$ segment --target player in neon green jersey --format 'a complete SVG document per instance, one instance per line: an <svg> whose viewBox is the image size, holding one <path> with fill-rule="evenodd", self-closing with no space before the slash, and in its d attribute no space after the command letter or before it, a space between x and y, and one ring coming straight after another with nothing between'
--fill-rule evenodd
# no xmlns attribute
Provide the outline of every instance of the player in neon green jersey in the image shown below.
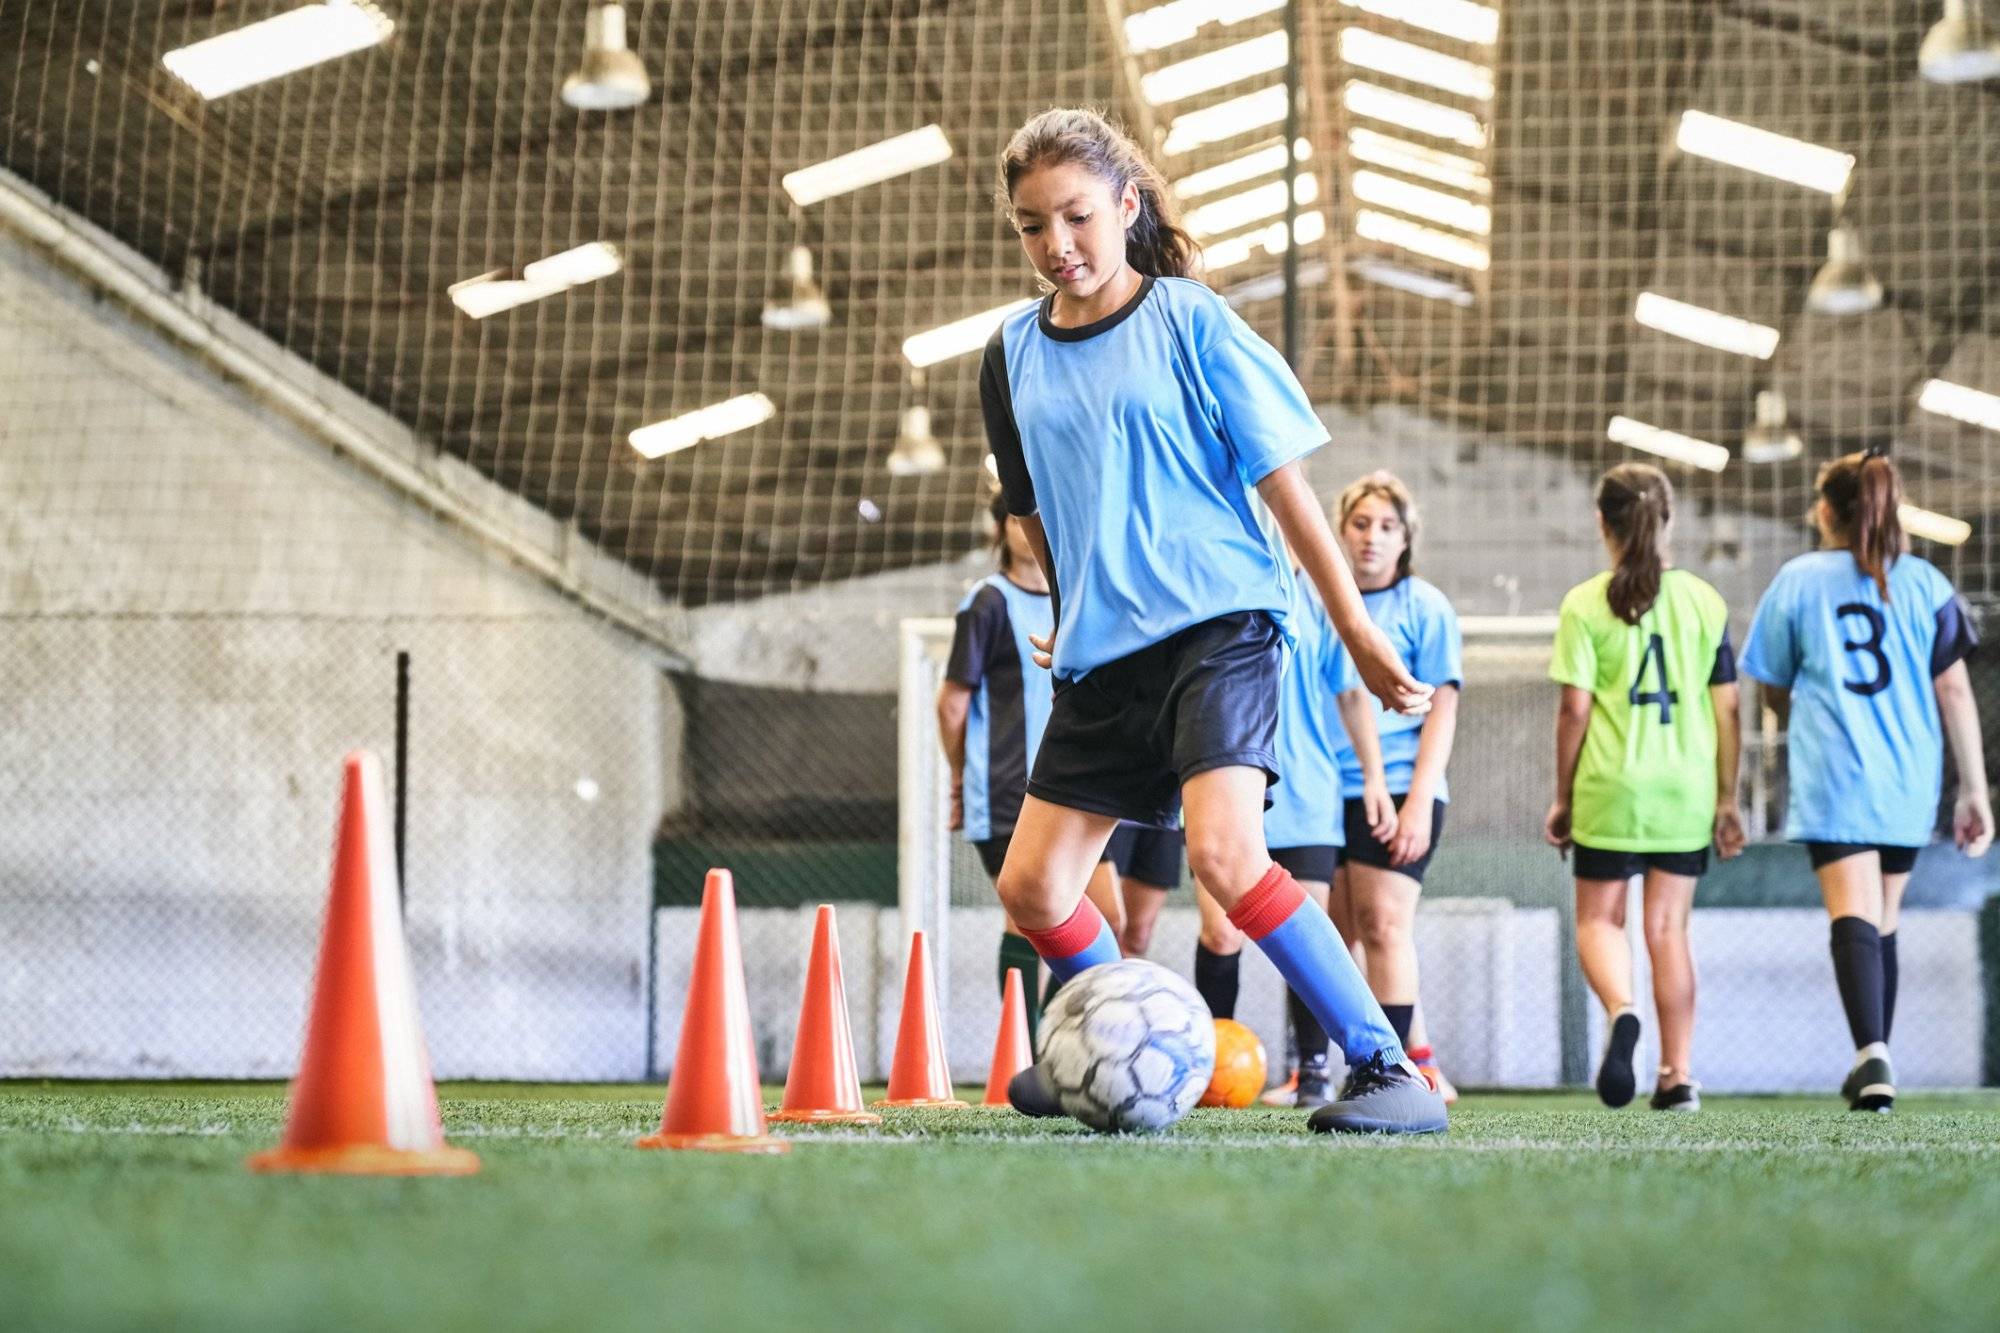
<svg viewBox="0 0 2000 1333"><path fill-rule="evenodd" d="M1633 1063L1641 1026L1632 1006L1632 965L1625 934L1626 884L1643 873L1645 930L1661 1036L1661 1064L1651 1106L1663 1110L1698 1110L1698 1089L1690 1070L1696 984L1686 928L1697 880L1706 869L1711 841L1726 860L1740 852L1745 837L1738 802L1738 689L1724 601L1706 581L1670 566L1672 487L1663 473L1649 465L1625 464L1608 471L1596 491L1599 526L1614 567L1571 590L1562 602L1550 677L1563 687L1557 722L1557 785L1543 833L1550 843L1575 854L1577 949L1586 978L1610 1016L1610 1038L1595 1081L1600 1098L1611 1107L1627 1105L1637 1091Z"/></svg>

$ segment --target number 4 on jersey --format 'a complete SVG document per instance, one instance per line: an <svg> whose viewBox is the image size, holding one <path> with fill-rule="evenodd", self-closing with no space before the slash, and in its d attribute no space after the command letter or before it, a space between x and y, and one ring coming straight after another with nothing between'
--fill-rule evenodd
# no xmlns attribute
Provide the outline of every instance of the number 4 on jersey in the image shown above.
<svg viewBox="0 0 2000 1333"><path fill-rule="evenodd" d="M1628 702L1635 708L1646 705L1657 704L1660 710L1659 721L1665 726L1673 722L1673 707L1678 701L1677 693L1669 688L1662 636L1654 632L1649 638L1636 678L1628 694ZM1649 669L1656 671L1659 687L1657 691L1645 694L1642 689Z"/></svg>

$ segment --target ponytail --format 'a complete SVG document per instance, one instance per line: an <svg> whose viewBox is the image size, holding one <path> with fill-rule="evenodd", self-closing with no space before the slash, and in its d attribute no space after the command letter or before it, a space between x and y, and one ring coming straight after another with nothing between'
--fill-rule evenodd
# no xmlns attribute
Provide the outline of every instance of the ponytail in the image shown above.
<svg viewBox="0 0 2000 1333"><path fill-rule="evenodd" d="M1858 566L1875 582L1885 604L1890 599L1888 575L1892 562L1908 548L1898 514L1901 498L1900 478L1894 464L1878 446L1839 458L1822 467L1817 483L1818 494L1827 502L1832 521L1832 537L1851 552Z"/></svg>
<svg viewBox="0 0 2000 1333"><path fill-rule="evenodd" d="M1007 524L1009 512L1006 506L1004 493L995 493L989 505L989 514L993 524L992 543L999 570L1004 574L1010 570L1013 556L1007 540Z"/></svg>
<svg viewBox="0 0 2000 1333"><path fill-rule="evenodd" d="M1035 115L1012 136L1001 157L998 202L1004 212L1011 212L1014 187L1030 171L1040 167L1073 163L1085 167L1110 187L1114 195L1121 195L1127 183L1136 187L1139 210L1126 232L1126 261L1135 271L1150 277L1194 277L1201 250L1189 232L1180 224L1173 195L1162 173L1123 130L1096 111L1083 108L1055 108Z"/></svg>
<svg viewBox="0 0 2000 1333"><path fill-rule="evenodd" d="M1635 626L1658 599L1664 572L1664 537L1672 515L1672 487L1664 473L1648 464L1628 463L1612 468L1600 481L1595 498L1598 510L1617 547L1617 557L1606 592L1611 611L1624 623Z"/></svg>

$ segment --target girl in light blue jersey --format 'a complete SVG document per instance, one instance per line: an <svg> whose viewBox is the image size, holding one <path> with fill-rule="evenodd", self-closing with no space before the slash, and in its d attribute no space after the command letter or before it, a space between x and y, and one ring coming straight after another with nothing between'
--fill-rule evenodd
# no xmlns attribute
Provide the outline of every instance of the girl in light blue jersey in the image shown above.
<svg viewBox="0 0 2000 1333"><path fill-rule="evenodd" d="M981 365L982 410L1009 512L1022 519L1054 590L1057 626L1044 651L1055 676L1054 703L998 887L1007 911L1060 977L1118 957L1114 934L1082 890L1118 820L1186 828L1189 866L1341 1045L1351 1070L1346 1096L1314 1113L1308 1124L1321 1131L1442 1132L1445 1109L1407 1056L1328 918L1268 852L1261 823L1267 787L1279 778L1273 741L1291 603L1291 572L1272 519L1315 584L1365 686L1392 709L1422 712L1431 692L1411 677L1371 620L1298 463L1328 436L1290 369L1220 298L1193 278L1197 249L1173 219L1170 188L1129 138L1092 111L1055 109L1032 118L1011 140L1001 158L1001 202L1047 295L1001 323ZM1060 1110L1038 1067L1010 1089L1016 1108L1042 1114Z"/></svg>
<svg viewBox="0 0 2000 1333"><path fill-rule="evenodd" d="M1970 857L1985 853L1994 831L1977 712L1965 663L1976 641L1962 602L1942 572L1910 553L1898 516L1900 481L1892 461L1875 449L1842 457L1821 468L1812 515L1823 549L1788 562L1759 602L1742 667L1763 683L1762 697L1787 726L1788 796L1785 836L1806 845L1831 920L1831 948L1837 982L1857 1054L1841 1092L1853 1110L1887 1111L1894 1105L1894 1076L1888 1050L1898 979L1896 940L1900 901L1920 848L1930 841L1938 817L1943 746L1950 743L1960 782L1952 819L1953 840Z"/></svg>

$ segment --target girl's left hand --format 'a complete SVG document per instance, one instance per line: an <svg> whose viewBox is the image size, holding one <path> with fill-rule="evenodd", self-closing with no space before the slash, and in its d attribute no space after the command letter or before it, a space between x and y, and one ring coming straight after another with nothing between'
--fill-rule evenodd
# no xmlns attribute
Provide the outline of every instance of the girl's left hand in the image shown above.
<svg viewBox="0 0 2000 1333"><path fill-rule="evenodd" d="M1377 783L1365 783L1362 797L1364 812L1370 833L1377 841L1387 845L1397 832L1398 821L1395 803L1385 784Z"/></svg>
<svg viewBox="0 0 2000 1333"><path fill-rule="evenodd" d="M1428 712L1431 706L1432 687L1416 680L1405 667L1386 635L1371 622L1350 643L1357 671L1365 687L1390 711L1407 716L1418 716Z"/></svg>
<svg viewBox="0 0 2000 1333"><path fill-rule="evenodd" d="M1391 867L1399 867L1411 864L1419 860L1429 851L1433 829L1434 806L1429 798L1418 800L1407 795L1400 814L1396 835L1389 845Z"/></svg>
<svg viewBox="0 0 2000 1333"><path fill-rule="evenodd" d="M1953 821L1954 840L1965 855L1976 858L1984 855L1993 841L1994 832L1993 817L1987 793L1981 792L1962 792L1956 802Z"/></svg>
<svg viewBox="0 0 2000 1333"><path fill-rule="evenodd" d="M1046 637L1040 637L1030 634L1029 640L1034 649L1031 655L1036 664L1045 669L1052 669L1052 657L1055 634L1052 630Z"/></svg>
<svg viewBox="0 0 2000 1333"><path fill-rule="evenodd" d="M1741 854L1747 840L1742 813L1738 805L1732 804L1718 805L1713 826L1714 840L1720 859L1729 860Z"/></svg>

